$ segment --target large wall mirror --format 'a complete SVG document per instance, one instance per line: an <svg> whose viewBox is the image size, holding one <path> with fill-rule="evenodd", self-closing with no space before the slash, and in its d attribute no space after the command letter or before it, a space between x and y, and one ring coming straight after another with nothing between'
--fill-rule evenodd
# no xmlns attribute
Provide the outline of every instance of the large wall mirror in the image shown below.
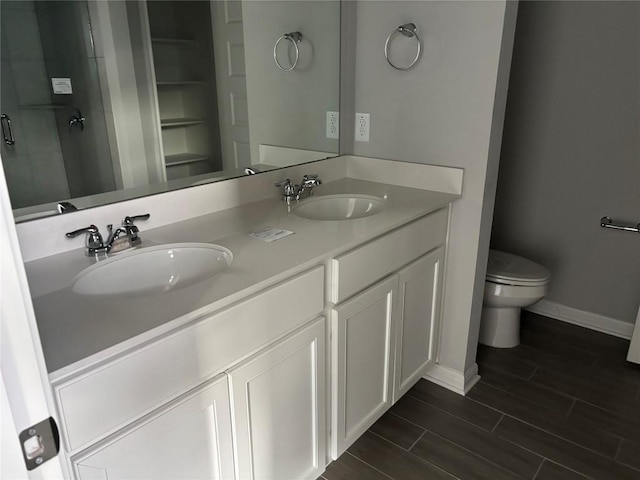
<svg viewBox="0 0 640 480"><path fill-rule="evenodd" d="M336 156L339 144L336 117L339 108L340 0L128 0L124 1L28 0L1 0L1 69L2 159L16 222L57 214L61 210L93 206Z"/></svg>

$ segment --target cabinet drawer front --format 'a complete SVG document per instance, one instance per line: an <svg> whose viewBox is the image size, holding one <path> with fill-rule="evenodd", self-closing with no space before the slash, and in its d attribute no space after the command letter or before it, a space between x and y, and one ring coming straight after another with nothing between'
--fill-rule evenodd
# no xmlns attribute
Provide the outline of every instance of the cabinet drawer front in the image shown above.
<svg viewBox="0 0 640 480"><path fill-rule="evenodd" d="M113 361L100 368L54 386L69 451L74 451L124 426L139 417L198 384L202 381L286 334L323 312L324 267L317 267L277 285L198 323L176 332Z"/></svg>
<svg viewBox="0 0 640 480"><path fill-rule="evenodd" d="M445 243L446 239L448 216L448 209L442 209L358 248L339 256L332 260L332 278L331 301L336 304L341 302L371 284L407 264L416 258L438 246Z"/></svg>

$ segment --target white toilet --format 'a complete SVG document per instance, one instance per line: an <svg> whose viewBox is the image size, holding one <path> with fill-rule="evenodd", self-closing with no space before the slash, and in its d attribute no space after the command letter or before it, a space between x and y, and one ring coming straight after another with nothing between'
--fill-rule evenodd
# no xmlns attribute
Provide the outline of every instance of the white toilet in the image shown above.
<svg viewBox="0 0 640 480"><path fill-rule="evenodd" d="M486 276L479 342L492 347L505 348L511 348L517 346L520 342L520 316L521 308L534 304L543 298L547 292L547 288L551 275L548 269L530 260L515 255L494 250L490 250Z"/></svg>

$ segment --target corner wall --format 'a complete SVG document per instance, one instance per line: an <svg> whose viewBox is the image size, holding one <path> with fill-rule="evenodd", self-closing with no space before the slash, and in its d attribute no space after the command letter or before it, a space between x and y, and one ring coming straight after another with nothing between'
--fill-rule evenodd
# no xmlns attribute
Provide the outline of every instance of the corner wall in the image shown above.
<svg viewBox="0 0 640 480"><path fill-rule="evenodd" d="M532 308L542 313L629 338L640 300L640 235L600 228L600 218L606 215L624 223L634 224L640 221L640 2L566 2L522 2L519 10L492 238L492 247L528 257L548 267L553 275L547 298Z"/></svg>
<svg viewBox="0 0 640 480"><path fill-rule="evenodd" d="M461 382L463 391L465 373L474 369L488 241L499 149L506 84L498 81L500 62L506 62L507 77L510 58L517 3L504 1L378 2L358 1L357 10L355 87L355 111L371 114L370 143L354 142L353 153L357 155L464 168L463 197L453 205L444 303L439 366ZM423 54L416 67L407 71L397 71L390 67L384 57L384 46L387 35L400 25L408 22L416 23L423 46ZM491 140L498 138L498 148L492 148ZM413 47L409 42L392 47ZM485 191L492 193L485 199Z"/></svg>

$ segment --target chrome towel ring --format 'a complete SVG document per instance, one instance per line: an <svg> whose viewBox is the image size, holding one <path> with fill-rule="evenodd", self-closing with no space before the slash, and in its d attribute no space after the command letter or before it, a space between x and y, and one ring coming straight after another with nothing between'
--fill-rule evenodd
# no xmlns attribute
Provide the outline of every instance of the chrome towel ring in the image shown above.
<svg viewBox="0 0 640 480"><path fill-rule="evenodd" d="M284 71L290 71L294 69L297 65L299 58L299 51L298 44L302 41L303 35L299 32L290 32L283 35L277 40L274 46L273 53L273 57L276 64L278 68ZM292 43L295 49L295 60L289 68L283 67L279 62L277 56L277 48L279 44L282 40L286 40Z"/></svg>
<svg viewBox="0 0 640 480"><path fill-rule="evenodd" d="M398 70L408 70L414 66L420 57L421 51L421 41L417 33L417 28L415 24L411 23L407 23L398 27L390 33L385 42L384 51L385 57L390 66ZM398 32L405 36L411 38L415 38L417 43L417 51L414 59L408 66L398 66L391 61L389 57L389 45L391 41Z"/></svg>

